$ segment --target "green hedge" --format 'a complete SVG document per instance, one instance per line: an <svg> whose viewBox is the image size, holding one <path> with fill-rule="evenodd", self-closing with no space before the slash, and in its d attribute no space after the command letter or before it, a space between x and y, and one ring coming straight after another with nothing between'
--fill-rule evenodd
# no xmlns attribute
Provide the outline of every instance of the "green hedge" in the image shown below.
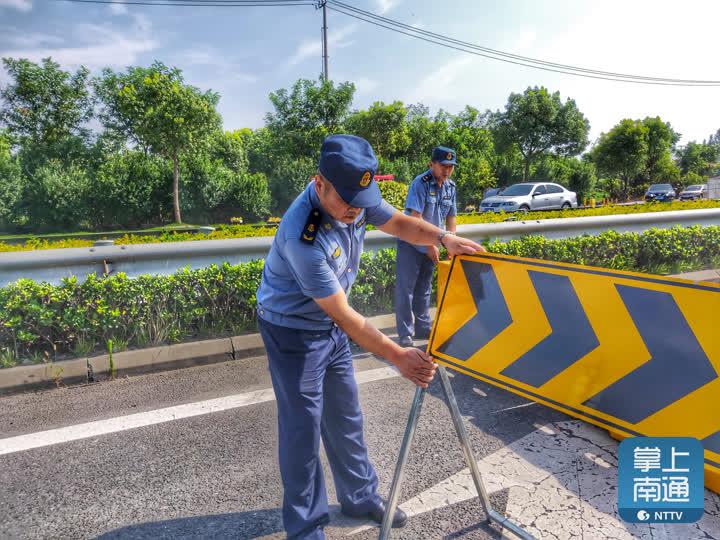
<svg viewBox="0 0 720 540"><path fill-rule="evenodd" d="M21 360L40 362L104 351L109 340L113 340L113 350L180 342L184 340L241 333L255 329L255 293L261 277L263 261L255 261L234 266L225 264L198 270L184 270L169 276L145 276L131 280L121 274L105 278L91 278L82 282L72 277L55 286L23 279L0 290L0 365L11 366ZM550 240L535 236L487 246L491 252L619 269L656 273L673 273L720 266L720 226L650 230L642 234L607 232L597 236L587 236L563 240ZM391 312L394 286L395 250L389 249L363 255L360 271L349 302L364 315Z"/></svg>

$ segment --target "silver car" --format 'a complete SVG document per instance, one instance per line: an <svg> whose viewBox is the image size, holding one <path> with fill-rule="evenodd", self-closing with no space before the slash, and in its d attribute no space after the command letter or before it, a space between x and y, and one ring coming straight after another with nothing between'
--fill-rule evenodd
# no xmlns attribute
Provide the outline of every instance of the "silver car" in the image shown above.
<svg viewBox="0 0 720 540"><path fill-rule="evenodd" d="M517 211L524 212L538 210L551 210L577 208L577 193L567 190L563 186L553 183L521 183L509 186L496 195L484 199L481 203L481 210L496 212L513 212Z"/></svg>
<svg viewBox="0 0 720 540"><path fill-rule="evenodd" d="M700 185L691 185L684 189L679 195L679 200L688 200L703 199L708 197L707 190L707 186L704 184Z"/></svg>

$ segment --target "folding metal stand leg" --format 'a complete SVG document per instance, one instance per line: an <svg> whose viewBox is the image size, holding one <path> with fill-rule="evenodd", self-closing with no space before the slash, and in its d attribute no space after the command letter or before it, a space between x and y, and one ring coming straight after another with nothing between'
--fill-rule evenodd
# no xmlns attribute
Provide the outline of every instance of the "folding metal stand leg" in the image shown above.
<svg viewBox="0 0 720 540"><path fill-rule="evenodd" d="M415 432L426 390L417 387L411 408L393 479L390 495L382 524L379 538L382 540L388 540L393 516L397 507L406 463Z"/></svg>
<svg viewBox="0 0 720 540"><path fill-rule="evenodd" d="M445 367L441 366L437 369L440 374L440 381L451 415L454 425L483 508L489 521L494 521L524 540L536 540L533 536L501 514L492 509L484 484L465 431L461 415ZM397 506L404 474L404 469L417 425L424 396L427 391L417 388L411 409L396 468L386 511L381 528L379 538L385 540L389 538L392 520Z"/></svg>

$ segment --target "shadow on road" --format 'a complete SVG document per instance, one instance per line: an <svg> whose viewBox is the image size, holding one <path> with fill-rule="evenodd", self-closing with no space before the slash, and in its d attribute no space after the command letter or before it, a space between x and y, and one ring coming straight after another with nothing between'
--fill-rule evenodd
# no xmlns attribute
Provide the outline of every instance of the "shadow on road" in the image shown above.
<svg viewBox="0 0 720 540"><path fill-rule="evenodd" d="M123 527L97 537L96 540L119 540L194 539L202 538L225 539L252 539L274 535L284 538L285 536L280 508L192 517L155 522L150 522ZM330 526L335 529L351 529L370 524L368 520L351 518L341 514L339 505L331 505L329 510L331 521Z"/></svg>
<svg viewBox="0 0 720 540"><path fill-rule="evenodd" d="M97 537L97 540L156 539L194 539L203 538L226 539L248 539L283 532L281 510L277 508L262 510L214 515L198 516L164 521L143 523L120 528Z"/></svg>

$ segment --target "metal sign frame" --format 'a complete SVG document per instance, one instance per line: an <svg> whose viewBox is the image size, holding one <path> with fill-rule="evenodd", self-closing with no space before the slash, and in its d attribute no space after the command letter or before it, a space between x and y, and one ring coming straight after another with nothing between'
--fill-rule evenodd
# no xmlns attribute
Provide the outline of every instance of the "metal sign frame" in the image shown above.
<svg viewBox="0 0 720 540"><path fill-rule="evenodd" d="M467 465L470 469L480 502L486 516L486 522L494 522L511 531L523 540L536 540L533 536L521 527L493 509L483 482L482 476L475 460L469 440L467 436L454 393L445 366L439 366L440 382ZM394 475L387 507L381 527L379 539L384 540L389 539L392 519L396 510L403 480L405 467L415 433L425 395L428 390L417 387L413 400Z"/></svg>

